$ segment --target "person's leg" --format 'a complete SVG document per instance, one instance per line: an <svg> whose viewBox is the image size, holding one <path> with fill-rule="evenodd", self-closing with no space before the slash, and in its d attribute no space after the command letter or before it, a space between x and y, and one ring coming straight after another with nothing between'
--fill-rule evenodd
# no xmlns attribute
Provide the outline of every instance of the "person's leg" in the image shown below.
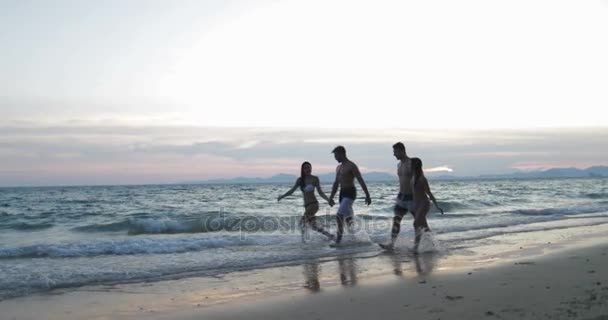
<svg viewBox="0 0 608 320"><path fill-rule="evenodd" d="M425 214L424 216L420 218L420 225L424 232L428 232L431 231L429 226L428 225L427 216L430 211L430 204L429 204ZM416 213L412 211L412 215L415 220L416 217Z"/></svg>
<svg viewBox="0 0 608 320"><path fill-rule="evenodd" d="M307 216L303 215L300 220L299 225L301 235L301 239L302 243L304 243L308 240L307 233L307 226L306 217Z"/></svg>
<svg viewBox="0 0 608 320"><path fill-rule="evenodd" d="M330 239L334 239L335 237L335 236L327 231L322 227L317 224L316 217L313 216L309 221L309 223L314 231L316 231L326 236Z"/></svg>
<svg viewBox="0 0 608 320"><path fill-rule="evenodd" d="M417 252L422 233L422 230L418 224L418 222L414 220L415 241L414 246L414 252Z"/></svg>
<svg viewBox="0 0 608 320"><path fill-rule="evenodd" d="M323 234L324 235L333 240L334 236L328 232L322 227L317 224L316 217L316 212L317 214L319 208L317 204L313 204L308 207L305 213L306 223L311 226L313 230Z"/></svg>
<svg viewBox="0 0 608 320"><path fill-rule="evenodd" d="M313 203L306 206L304 214L302 218L305 227L306 227L311 224L311 219L314 219L315 215L318 210L318 204Z"/></svg>
<svg viewBox="0 0 608 320"><path fill-rule="evenodd" d="M391 239L390 246L393 246L397 239L400 231L400 227L403 216L407 213L407 210L399 207L400 206L395 206L394 210L394 214L392 227L391 232Z"/></svg>
<svg viewBox="0 0 608 320"><path fill-rule="evenodd" d="M305 215L303 215L300 220L298 226L300 230L302 238L302 242L305 242L306 223L306 220Z"/></svg>
<svg viewBox="0 0 608 320"><path fill-rule="evenodd" d="M344 226L345 220L348 224L352 223L352 208L353 199L347 198L342 198L340 202L337 214L337 228L336 243L340 243L342 239L344 230ZM349 221L348 218L351 218Z"/></svg>
<svg viewBox="0 0 608 320"><path fill-rule="evenodd" d="M310 217L315 215L314 214L318 211L318 204L312 203L309 204L305 206L305 210L300 222L301 233L302 237L302 241L303 243L309 240L309 236L307 232L308 225L310 224L309 221Z"/></svg>
<svg viewBox="0 0 608 320"><path fill-rule="evenodd" d="M426 232L430 232L431 230L428 224L428 222L426 216L426 214L423 220L423 230ZM428 212L427 213L428 215Z"/></svg>
<svg viewBox="0 0 608 320"><path fill-rule="evenodd" d="M337 228L336 243L340 243L342 239L343 235L344 223L344 218L339 213L336 218L337 224Z"/></svg>
<svg viewBox="0 0 608 320"><path fill-rule="evenodd" d="M428 224L426 221L426 216L430 208L429 202L422 204L416 208L415 215L414 224L413 222L415 233L415 240L414 251L417 252L419 244L421 239L422 233L424 231L428 228Z"/></svg>
<svg viewBox="0 0 608 320"><path fill-rule="evenodd" d="M319 208L318 203L314 204L315 203L308 205L305 209L304 215L302 218L303 224L305 229L308 225L315 231L321 233L331 239L335 236L328 232L323 228L317 224L316 219L316 214Z"/></svg>
<svg viewBox="0 0 608 320"><path fill-rule="evenodd" d="M345 220L347 225L348 230L350 234L354 234L355 233L354 226L354 218L351 216L347 216Z"/></svg>
<svg viewBox="0 0 608 320"><path fill-rule="evenodd" d="M354 234L355 233L354 224L354 214L353 207L354 199L346 198L344 199L346 208L345 209L346 213L346 217L345 220L350 234Z"/></svg>

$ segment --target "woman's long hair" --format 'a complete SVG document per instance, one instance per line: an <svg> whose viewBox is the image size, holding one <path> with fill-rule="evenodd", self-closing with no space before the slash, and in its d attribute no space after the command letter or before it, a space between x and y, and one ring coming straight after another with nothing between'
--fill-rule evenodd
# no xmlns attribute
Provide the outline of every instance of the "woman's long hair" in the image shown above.
<svg viewBox="0 0 608 320"><path fill-rule="evenodd" d="M421 176L423 176L422 163L421 159L417 158L411 158L411 162L412 170L414 178L414 188Z"/></svg>
<svg viewBox="0 0 608 320"><path fill-rule="evenodd" d="M300 187L300 189L303 190L305 185L305 179L304 166L307 165L313 167L310 165L312 164L307 161L306 161L301 164Z"/></svg>

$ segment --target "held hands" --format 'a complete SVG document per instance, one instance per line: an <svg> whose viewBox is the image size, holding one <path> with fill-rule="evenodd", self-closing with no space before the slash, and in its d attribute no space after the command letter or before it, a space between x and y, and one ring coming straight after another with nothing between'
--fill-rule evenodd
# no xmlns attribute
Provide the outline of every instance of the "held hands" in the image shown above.
<svg viewBox="0 0 608 320"><path fill-rule="evenodd" d="M368 194L365 199L365 201L366 205L367 205L369 206L372 202L371 198Z"/></svg>
<svg viewBox="0 0 608 320"><path fill-rule="evenodd" d="M277 198L277 202L279 202L283 197L284 196L280 196Z"/></svg>
<svg viewBox="0 0 608 320"><path fill-rule="evenodd" d="M443 209L439 207L439 206L435 201L435 204L436 208L440 211L442 215L444 214L444 210Z"/></svg>
<svg viewBox="0 0 608 320"><path fill-rule="evenodd" d="M332 208L335 204L335 203L333 199L330 199L329 198L328 203Z"/></svg>

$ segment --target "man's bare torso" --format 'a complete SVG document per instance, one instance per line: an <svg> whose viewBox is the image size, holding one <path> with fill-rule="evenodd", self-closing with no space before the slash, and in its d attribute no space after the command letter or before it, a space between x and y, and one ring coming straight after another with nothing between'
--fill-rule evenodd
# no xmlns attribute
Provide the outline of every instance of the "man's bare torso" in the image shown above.
<svg viewBox="0 0 608 320"><path fill-rule="evenodd" d="M353 162L349 161L345 161L339 165L336 170L337 178L341 188L345 188L354 187L354 183L356 166Z"/></svg>
<svg viewBox="0 0 608 320"><path fill-rule="evenodd" d="M399 162L398 167L397 174L399 178L399 182L400 186L399 192L403 194L412 194L411 186L410 183L412 175L411 166L411 162L410 157Z"/></svg>

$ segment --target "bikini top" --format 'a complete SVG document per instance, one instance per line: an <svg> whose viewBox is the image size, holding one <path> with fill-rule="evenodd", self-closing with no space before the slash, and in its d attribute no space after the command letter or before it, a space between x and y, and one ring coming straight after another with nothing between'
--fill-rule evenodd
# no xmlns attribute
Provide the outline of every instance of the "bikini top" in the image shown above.
<svg viewBox="0 0 608 320"><path fill-rule="evenodd" d="M303 191L304 192L313 192L315 187L312 184L308 184L304 186Z"/></svg>

